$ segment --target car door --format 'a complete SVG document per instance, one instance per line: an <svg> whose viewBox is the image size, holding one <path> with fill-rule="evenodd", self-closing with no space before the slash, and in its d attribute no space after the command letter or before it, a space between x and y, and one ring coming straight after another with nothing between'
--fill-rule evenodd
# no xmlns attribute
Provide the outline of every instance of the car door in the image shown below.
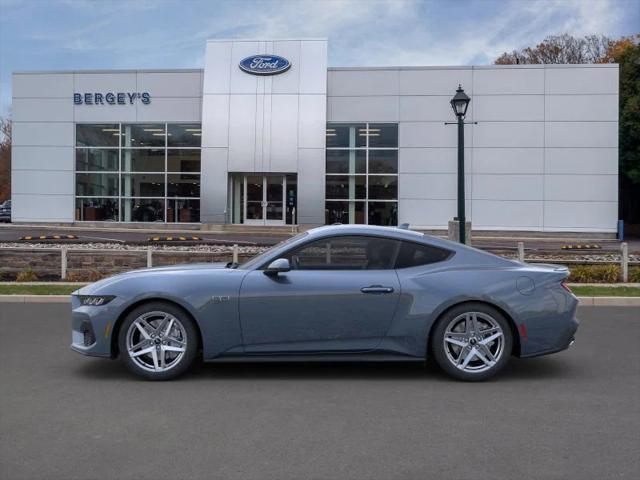
<svg viewBox="0 0 640 480"><path fill-rule="evenodd" d="M370 236L337 236L312 241L282 255L290 261L291 271L266 276L262 269L252 271L246 275L241 288L239 308L245 352L254 354L334 352L360 352L375 349L387 332L397 306L400 293L400 283L393 267L399 246L396 240Z"/></svg>

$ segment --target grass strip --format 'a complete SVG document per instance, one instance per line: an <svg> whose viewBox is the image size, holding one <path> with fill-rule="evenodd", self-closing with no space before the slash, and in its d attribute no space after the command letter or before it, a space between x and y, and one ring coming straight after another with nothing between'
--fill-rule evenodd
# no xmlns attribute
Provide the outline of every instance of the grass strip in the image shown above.
<svg viewBox="0 0 640 480"><path fill-rule="evenodd" d="M593 285L594 286L578 286L570 287L572 292L577 296L582 297L596 297L600 296L623 297L640 297L640 287L630 287L628 286L612 287Z"/></svg>

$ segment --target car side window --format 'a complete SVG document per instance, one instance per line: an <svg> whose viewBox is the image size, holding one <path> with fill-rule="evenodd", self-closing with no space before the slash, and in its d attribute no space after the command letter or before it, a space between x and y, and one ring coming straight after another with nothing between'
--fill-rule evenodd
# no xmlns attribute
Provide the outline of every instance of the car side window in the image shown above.
<svg viewBox="0 0 640 480"><path fill-rule="evenodd" d="M342 236L322 239L304 245L288 253L283 257L288 259L293 270L384 270L393 268L400 242L395 240L371 236Z"/></svg>
<svg viewBox="0 0 640 480"><path fill-rule="evenodd" d="M448 259L452 254L452 252L447 250L428 245L415 243L407 241L402 241L399 254L397 258L395 268L407 268L439 262Z"/></svg>

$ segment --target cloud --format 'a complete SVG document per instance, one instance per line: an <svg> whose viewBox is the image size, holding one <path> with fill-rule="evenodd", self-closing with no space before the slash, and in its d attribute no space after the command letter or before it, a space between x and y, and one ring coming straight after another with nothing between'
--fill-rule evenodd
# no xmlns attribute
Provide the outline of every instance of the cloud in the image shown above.
<svg viewBox="0 0 640 480"><path fill-rule="evenodd" d="M640 0L468 0L446 1L382 0L287 0L279 1L241 0L148 0L124 1L62 0L55 2L16 0L0 0L0 81L2 109L6 111L9 101L10 71L21 70L89 68L167 68L202 67L206 38L290 38L321 37L329 39L329 64L333 66L456 65L491 62L503 52L539 43L547 35L567 32L575 35L602 34L614 37L637 33L640 22Z"/></svg>

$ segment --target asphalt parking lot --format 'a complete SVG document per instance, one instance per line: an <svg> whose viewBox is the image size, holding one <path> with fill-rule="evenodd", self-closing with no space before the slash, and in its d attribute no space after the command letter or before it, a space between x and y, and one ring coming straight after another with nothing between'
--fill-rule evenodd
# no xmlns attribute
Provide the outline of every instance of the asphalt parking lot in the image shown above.
<svg viewBox="0 0 640 480"><path fill-rule="evenodd" d="M143 382L132 377L119 362L81 357L69 350L68 304L0 304L0 478L5 479L281 479L525 479L584 479L637 478L640 464L640 315L637 308L582 308L578 313L583 322L572 350L548 357L513 361L499 379L478 385L449 381L432 366L392 365L202 364L182 380L165 383Z"/></svg>

